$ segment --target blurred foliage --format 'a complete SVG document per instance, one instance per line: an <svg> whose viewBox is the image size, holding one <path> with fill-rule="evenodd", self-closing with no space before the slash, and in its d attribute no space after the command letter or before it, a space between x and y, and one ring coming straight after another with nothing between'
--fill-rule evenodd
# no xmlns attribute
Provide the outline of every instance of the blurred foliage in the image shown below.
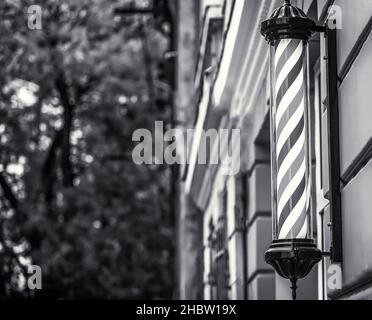
<svg viewBox="0 0 372 320"><path fill-rule="evenodd" d="M0 296L5 297L25 297L71 299L87 298L118 299L154 299L171 298L173 286L173 258L174 234L169 202L170 172L165 166L135 166L131 159L133 131L138 128L153 129L155 119L168 123L171 116L170 95L171 89L166 77L167 62L164 56L170 45L170 23L165 1L93 0L44 0L38 2L42 9L42 30L29 30L27 22L27 8L34 0L0 1L0 173ZM29 264L40 265L43 273L43 291L28 292L25 281ZM133 6L154 7L154 14L115 14L115 8L132 8Z"/></svg>

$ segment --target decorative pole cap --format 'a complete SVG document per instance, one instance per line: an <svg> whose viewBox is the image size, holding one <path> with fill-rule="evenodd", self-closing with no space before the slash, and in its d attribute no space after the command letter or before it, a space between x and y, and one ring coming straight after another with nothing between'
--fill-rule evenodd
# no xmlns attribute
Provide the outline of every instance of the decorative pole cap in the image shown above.
<svg viewBox="0 0 372 320"><path fill-rule="evenodd" d="M314 21L309 18L302 10L297 7L292 5L289 0L285 0L285 3L280 7L275 10L268 20L261 23L261 33L270 44L274 45L274 41L284 39L298 39L308 41L315 31L316 29L316 25Z"/></svg>

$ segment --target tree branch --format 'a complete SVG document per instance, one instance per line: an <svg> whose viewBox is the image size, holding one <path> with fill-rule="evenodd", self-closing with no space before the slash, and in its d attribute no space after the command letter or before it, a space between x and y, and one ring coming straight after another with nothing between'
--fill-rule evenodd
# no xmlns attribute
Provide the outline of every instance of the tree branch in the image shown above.
<svg viewBox="0 0 372 320"><path fill-rule="evenodd" d="M66 187L73 187L73 181L74 177L73 174L72 165L70 159L71 144L70 137L72 126L74 107L70 100L68 89L65 78L63 72L57 77L56 82L56 87L60 95L61 101L64 108L64 125L62 131L61 161L61 165L63 174L63 182Z"/></svg>
<svg viewBox="0 0 372 320"><path fill-rule="evenodd" d="M50 203L53 197L53 186L55 181L54 176L55 178L55 164L57 151L62 141L62 129L56 133L47 157L42 168L42 180L44 187L44 193L46 201Z"/></svg>
<svg viewBox="0 0 372 320"><path fill-rule="evenodd" d="M133 163L133 159L132 159L131 155L119 154L115 155L105 155L102 159L103 162L124 162Z"/></svg>
<svg viewBox="0 0 372 320"><path fill-rule="evenodd" d="M13 209L17 212L19 207L18 199L17 199L7 181L3 173L4 172L0 172L0 185L3 191L3 194L4 196L8 201Z"/></svg>
<svg viewBox="0 0 372 320"><path fill-rule="evenodd" d="M153 14L154 12L152 8L134 8L128 7L130 8L115 8L114 10L114 14L117 15L136 15Z"/></svg>
<svg viewBox="0 0 372 320"><path fill-rule="evenodd" d="M155 98L154 83L152 65L152 59L149 46L148 44L148 40L146 32L145 25L143 24L142 23L139 29L142 40L143 46L143 51L144 61L146 73L146 79L148 91L149 98L151 106L153 106L155 102Z"/></svg>

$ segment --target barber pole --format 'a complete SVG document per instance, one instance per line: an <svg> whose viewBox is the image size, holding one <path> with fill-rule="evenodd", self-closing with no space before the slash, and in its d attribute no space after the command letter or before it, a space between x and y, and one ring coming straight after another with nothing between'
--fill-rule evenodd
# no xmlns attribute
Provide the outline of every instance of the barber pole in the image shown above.
<svg viewBox="0 0 372 320"><path fill-rule="evenodd" d="M311 226L311 152L310 129L310 105L308 97L308 41L317 28L314 22L300 9L294 6L287 0L281 7L274 11L271 17L262 23L261 31L270 45L271 104L270 108L271 130L272 195L273 242L270 248L265 254L265 261L272 265L281 276L291 281L293 298L296 299L297 280L305 277L311 270L314 265L321 260L322 252L317 249Z"/></svg>
<svg viewBox="0 0 372 320"><path fill-rule="evenodd" d="M273 231L275 240L306 239L311 239L311 148L309 129L309 107L307 87L308 75L307 61L308 43L308 34L300 28L292 30L287 29L281 30L274 30L267 38L271 45L270 60L272 91L271 113L272 155L272 176L273 184L272 188L273 202ZM287 22L290 18L300 22L307 21L305 13L287 2L274 12L271 19Z"/></svg>

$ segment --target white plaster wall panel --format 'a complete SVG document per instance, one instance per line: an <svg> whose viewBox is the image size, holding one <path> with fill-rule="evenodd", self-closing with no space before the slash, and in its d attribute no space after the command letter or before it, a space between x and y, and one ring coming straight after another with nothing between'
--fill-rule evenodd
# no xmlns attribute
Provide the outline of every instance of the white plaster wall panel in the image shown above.
<svg viewBox="0 0 372 320"><path fill-rule="evenodd" d="M344 173L372 136L372 92L371 88L372 78L372 61L371 57L372 51L372 37L371 34L345 80L340 88L340 137L341 159L341 173Z"/></svg>
<svg viewBox="0 0 372 320"><path fill-rule="evenodd" d="M344 286L358 282L364 278L369 277L372 273L372 252L371 248L372 240L372 234L371 230L372 222L371 202L372 178L372 160L342 192L342 218L343 230L342 235L343 239L344 277Z"/></svg>
<svg viewBox="0 0 372 320"><path fill-rule="evenodd" d="M338 37L339 69L341 69L347 57L352 49L358 38L370 19L372 14L372 0L359 0L355 1L345 0L336 0L334 5L338 5L341 9L342 15L342 30L338 33Z"/></svg>

